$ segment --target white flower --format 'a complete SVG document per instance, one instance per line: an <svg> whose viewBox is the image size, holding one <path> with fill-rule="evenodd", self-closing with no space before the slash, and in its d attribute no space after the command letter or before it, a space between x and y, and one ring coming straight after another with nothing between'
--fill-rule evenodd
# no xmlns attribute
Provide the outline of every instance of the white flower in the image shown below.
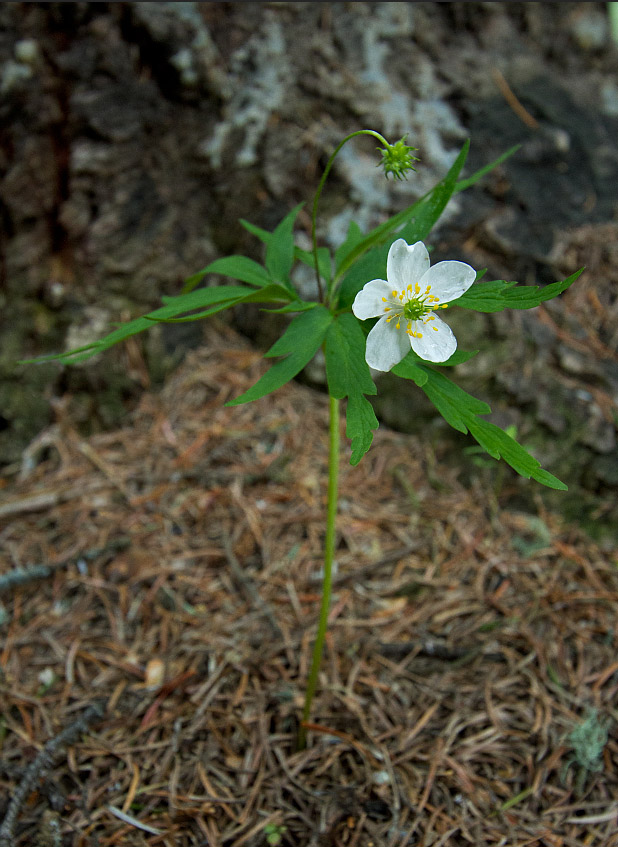
<svg viewBox="0 0 618 847"><path fill-rule="evenodd" d="M354 315L361 320L381 316L369 333L366 346L366 362L375 370L387 372L404 358L411 348L420 358L433 362L445 362L457 349L457 341L449 326L436 315L435 311L447 308L447 303L460 297L476 280L476 272L470 265L457 261L442 261L431 267L428 251L421 241L409 246L402 238L390 245L387 261L387 280L377 279L368 282L356 296L352 308Z"/></svg>

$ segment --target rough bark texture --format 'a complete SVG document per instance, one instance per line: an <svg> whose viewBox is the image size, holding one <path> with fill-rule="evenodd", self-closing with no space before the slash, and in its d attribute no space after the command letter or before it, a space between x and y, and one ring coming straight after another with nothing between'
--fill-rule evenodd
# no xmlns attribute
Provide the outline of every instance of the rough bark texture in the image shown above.
<svg viewBox="0 0 618 847"><path fill-rule="evenodd" d="M272 228L294 203L310 201L326 157L344 133L369 125L396 139L406 132L421 154L420 170L406 184L387 183L376 169L372 142L346 148L324 196L321 236L331 246L342 236L352 215L367 228L425 191L445 172L467 135L472 139L469 173L518 141L523 149L479 187L455 199L434 237L435 257L464 259L498 277L545 283L563 277L585 263L589 270L575 291L538 313L479 317L452 311L462 348L481 347L483 352L460 372L464 385L488 398L503 421L516 423L525 437L539 436L539 454L562 476L594 493L618 482L616 451L618 230L615 220L618 121L617 52L610 40L603 4L451 3L97 3L15 3L0 7L1 244L0 462L15 462L30 439L64 409L79 423L94 429L114 424L145 384L157 383L202 336L202 325L158 329L82 368L15 367L15 359L82 344L114 322L157 305L162 294L177 292L183 278L222 254L241 251L259 257L259 247L237 223L239 216ZM415 428L432 418L413 389L407 395L387 377L380 386L379 411L387 423ZM258 345L269 342L271 331L256 311L246 310L233 319ZM501 81L506 81L524 112L508 101ZM300 214L301 237L308 238L309 216Z"/></svg>

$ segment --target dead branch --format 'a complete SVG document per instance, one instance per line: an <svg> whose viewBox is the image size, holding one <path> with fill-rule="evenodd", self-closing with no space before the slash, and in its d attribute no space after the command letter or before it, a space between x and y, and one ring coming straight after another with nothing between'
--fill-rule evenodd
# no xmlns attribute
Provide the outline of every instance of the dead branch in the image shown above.
<svg viewBox="0 0 618 847"><path fill-rule="evenodd" d="M3 822L0 828L0 847L13 847L14 829L21 808L29 794L34 790L41 779L52 767L59 751L64 745L70 745L84 732L86 732L90 724L101 719L104 713L104 705L100 701L88 707L77 720L68 726L54 738L48 741L28 767L21 781L11 799Z"/></svg>

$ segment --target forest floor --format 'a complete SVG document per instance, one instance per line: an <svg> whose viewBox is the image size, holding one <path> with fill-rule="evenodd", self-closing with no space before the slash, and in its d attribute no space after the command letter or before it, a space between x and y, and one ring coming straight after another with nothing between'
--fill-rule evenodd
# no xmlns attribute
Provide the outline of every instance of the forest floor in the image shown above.
<svg viewBox="0 0 618 847"><path fill-rule="evenodd" d="M343 448L335 583L330 628L306 749L298 752L296 742L319 605L326 483L327 397L292 383L263 401L229 409L223 404L255 382L264 365L245 340L224 326L208 325L204 347L191 353L160 394L146 393L125 427L83 438L62 415L0 479L0 748L0 845L175 845L280 845L563 847L618 845L617 551L601 547L545 507L540 486L534 513L517 507L519 490L534 484L479 468L463 477L470 458L443 463L440 444L380 428L370 453L353 469Z"/></svg>

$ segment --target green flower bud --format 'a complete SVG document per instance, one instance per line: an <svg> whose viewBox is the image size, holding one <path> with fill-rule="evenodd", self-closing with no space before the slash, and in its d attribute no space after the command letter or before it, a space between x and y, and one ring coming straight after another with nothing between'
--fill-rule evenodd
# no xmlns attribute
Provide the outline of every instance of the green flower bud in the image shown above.
<svg viewBox="0 0 618 847"><path fill-rule="evenodd" d="M387 144L384 149L377 148L382 154L382 161L377 165L384 168L386 178L391 172L395 179L399 179L406 178L407 171L411 170L415 170L412 163L419 160L410 152L418 148L405 145L405 136L393 145Z"/></svg>

